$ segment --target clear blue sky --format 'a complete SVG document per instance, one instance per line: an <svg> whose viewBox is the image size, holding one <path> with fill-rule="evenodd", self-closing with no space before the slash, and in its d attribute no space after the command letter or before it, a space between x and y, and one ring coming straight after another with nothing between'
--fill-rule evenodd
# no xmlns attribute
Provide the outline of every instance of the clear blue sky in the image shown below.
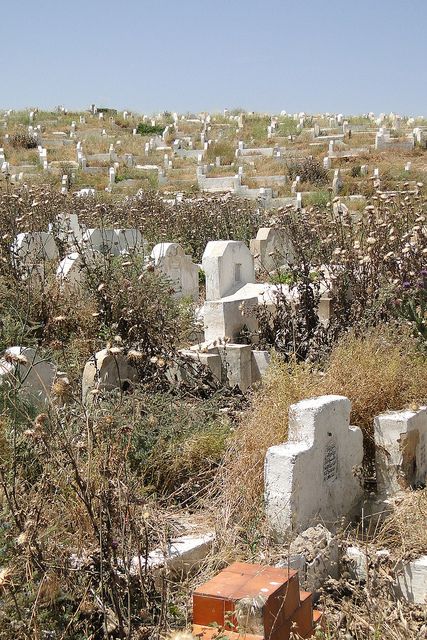
<svg viewBox="0 0 427 640"><path fill-rule="evenodd" d="M225 107L262 111L332 111L346 113L393 111L403 114L427 115L427 0L210 0L72 0L2 0L0 10L0 49L2 56L0 76L0 108L53 107L63 103L67 108L84 109L94 102L98 105L132 109L140 112L221 110Z"/></svg>

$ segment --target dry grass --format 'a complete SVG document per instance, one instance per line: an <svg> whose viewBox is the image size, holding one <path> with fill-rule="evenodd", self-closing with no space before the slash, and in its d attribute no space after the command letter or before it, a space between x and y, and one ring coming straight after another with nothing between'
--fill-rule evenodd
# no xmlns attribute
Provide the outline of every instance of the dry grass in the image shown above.
<svg viewBox="0 0 427 640"><path fill-rule="evenodd" d="M366 540L358 532L351 531L349 535L343 542L345 546L354 544L364 551L366 563L367 580L360 583L344 571L340 580L329 580L322 589L321 606L325 613L327 631L325 640L355 638L362 640L420 640L427 637L427 610L425 606L412 604L396 597L394 585L401 561L408 561L427 553L427 530L425 525L427 516L427 489L404 493L394 498L394 511L378 528L373 537ZM390 554L377 554L386 549Z"/></svg>
<svg viewBox="0 0 427 640"><path fill-rule="evenodd" d="M393 512L382 524L377 531L373 541L376 547L389 549L392 553L394 561L399 560L409 560L427 554L427 489L404 493L395 498L395 508Z"/></svg>

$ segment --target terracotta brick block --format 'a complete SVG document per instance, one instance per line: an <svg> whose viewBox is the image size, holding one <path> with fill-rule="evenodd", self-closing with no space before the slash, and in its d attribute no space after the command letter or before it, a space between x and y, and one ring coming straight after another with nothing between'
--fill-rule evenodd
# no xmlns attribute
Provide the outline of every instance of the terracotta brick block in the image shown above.
<svg viewBox="0 0 427 640"><path fill-rule="evenodd" d="M205 584L197 588L193 595L193 621L195 625L207 626L213 623L223 627L228 620L241 632L254 635L261 635L272 640L286 640L289 636L291 617L300 605L299 586L298 575L296 571L259 565L252 565L244 563L234 563ZM250 612L247 619L238 621L236 615L226 615L234 612L238 606L241 612L243 606L247 605Z"/></svg>
<svg viewBox="0 0 427 640"><path fill-rule="evenodd" d="M208 627L199 625L193 625L192 631L192 635L203 640L214 640L218 634L218 629L212 627ZM227 631L226 633L228 640L264 640L263 636L251 634L242 633Z"/></svg>
<svg viewBox="0 0 427 640"><path fill-rule="evenodd" d="M317 626L323 627L324 621L324 617L323 612L322 612L318 610L314 609L313 614L313 624L314 628L319 627Z"/></svg>
<svg viewBox="0 0 427 640"><path fill-rule="evenodd" d="M300 594L301 606L292 614L292 631L304 638L309 638L313 633L313 617L312 594L308 592L302 591Z"/></svg>

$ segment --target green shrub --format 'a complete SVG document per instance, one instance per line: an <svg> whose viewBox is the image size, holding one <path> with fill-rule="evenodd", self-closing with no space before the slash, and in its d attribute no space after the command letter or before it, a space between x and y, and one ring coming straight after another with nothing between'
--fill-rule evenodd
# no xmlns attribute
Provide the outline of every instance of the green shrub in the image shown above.
<svg viewBox="0 0 427 640"><path fill-rule="evenodd" d="M112 108L104 107L97 107L97 111L98 113L102 113L108 115L115 115L117 114L117 110Z"/></svg>
<svg viewBox="0 0 427 640"><path fill-rule="evenodd" d="M278 136L284 136L295 135L298 133L297 122L291 117L286 117L278 123Z"/></svg>
<svg viewBox="0 0 427 640"><path fill-rule="evenodd" d="M139 123L137 127L137 133L143 136L154 135L162 135L165 128L163 125L153 125L146 123Z"/></svg>
<svg viewBox="0 0 427 640"><path fill-rule="evenodd" d="M230 430L228 421L220 418L218 412L218 401L214 399L196 403L188 398L156 394L145 394L142 404L144 409L139 420L135 424L132 435L130 454L132 466L144 479L145 484L159 495L166 495L181 489L180 498L189 498L193 492L193 486L183 487L203 470L204 482L208 481L209 474L221 460Z"/></svg>

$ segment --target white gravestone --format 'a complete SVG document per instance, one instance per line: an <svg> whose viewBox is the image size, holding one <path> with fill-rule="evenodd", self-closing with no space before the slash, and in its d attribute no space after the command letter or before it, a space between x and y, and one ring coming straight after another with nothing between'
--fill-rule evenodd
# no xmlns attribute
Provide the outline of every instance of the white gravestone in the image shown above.
<svg viewBox="0 0 427 640"><path fill-rule="evenodd" d="M355 472L363 461L363 438L360 428L350 426L350 402L346 397L330 395L305 400L291 406L289 412L288 442L268 449L265 462L265 495L267 518L278 539L282 539L287 532L297 533L322 522L330 529L338 519L351 514L357 507L364 493Z"/></svg>
<svg viewBox="0 0 427 640"><path fill-rule="evenodd" d="M383 497L389 497L400 490L425 484L427 477L427 407L423 407L416 411L410 411L390 412L377 416L374 421L374 431L376 450L377 491Z"/></svg>
<svg viewBox="0 0 427 640"><path fill-rule="evenodd" d="M21 233L17 235L12 246L12 252L20 264L28 265L37 264L41 264L48 260L57 260L59 256L58 249L55 242L54 237L51 233L43 232L33 232L31 233Z"/></svg>
<svg viewBox="0 0 427 640"><path fill-rule="evenodd" d="M193 263L190 256L186 255L180 244L175 243L159 243L153 249L151 256L154 262L155 271L162 274L172 282L174 288L174 292L173 296L177 298L190 297L198 301L199 293L199 269L198 265Z"/></svg>
<svg viewBox="0 0 427 640"><path fill-rule="evenodd" d="M75 288L79 287L84 282L85 274L85 269L87 262L89 259L89 255L82 256L82 254L78 252L73 252L64 257L60 262L56 272L56 277L60 280L61 286L65 286Z"/></svg>
<svg viewBox="0 0 427 640"><path fill-rule="evenodd" d="M255 261L255 268L258 270L271 271L286 263L294 262L295 258L293 249L290 240L286 238L284 232L271 228L259 228L256 238L250 241L250 249Z"/></svg>
<svg viewBox="0 0 427 640"><path fill-rule="evenodd" d="M215 300L207 300L203 306L204 314L203 318L204 326L204 333L205 341L210 342L226 340L231 341L238 340L243 331L249 332L252 341L256 342L256 337L258 333L258 321L256 313L258 305L258 297L249 295L241 296L238 293Z"/></svg>
<svg viewBox="0 0 427 640"><path fill-rule="evenodd" d="M342 189L344 185L341 177L341 173L340 169L336 169L334 172L334 176L332 184L332 189L334 194L337 195Z"/></svg>
<svg viewBox="0 0 427 640"><path fill-rule="evenodd" d="M81 241L85 229L79 222L77 214L64 214L57 214L55 221L49 225L49 231L62 242L64 242L69 248L73 248Z"/></svg>
<svg viewBox="0 0 427 640"><path fill-rule="evenodd" d="M82 241L82 245L85 251L92 252L98 252L104 255L114 255L115 249L115 244L117 240L117 237L113 228L103 228L99 229L95 228L93 229L87 229L83 235Z"/></svg>
<svg viewBox="0 0 427 640"><path fill-rule="evenodd" d="M125 255L136 252L140 253L144 253L145 244L142 235L138 229L115 229L116 238L114 244L114 251L119 255Z"/></svg>
<svg viewBox="0 0 427 640"><path fill-rule="evenodd" d="M217 300L223 297L233 294L246 284L255 282L254 260L250 251L244 242L227 240L229 241L210 241L206 246L202 261L202 265L206 278L206 300Z"/></svg>
<svg viewBox="0 0 427 640"><path fill-rule="evenodd" d="M114 353L107 349L98 352L87 361L83 371L82 380L82 397L84 402L89 399L91 392L107 392L116 389L123 391L128 391L137 379L137 372L128 362L125 356L121 353Z"/></svg>
<svg viewBox="0 0 427 640"><path fill-rule="evenodd" d="M2 387L6 385L11 389L15 389L22 400L27 403L38 406L47 404L49 400L51 391L56 375L57 370L56 365L42 357L34 348L15 346L7 349L0 361L0 383Z"/></svg>

